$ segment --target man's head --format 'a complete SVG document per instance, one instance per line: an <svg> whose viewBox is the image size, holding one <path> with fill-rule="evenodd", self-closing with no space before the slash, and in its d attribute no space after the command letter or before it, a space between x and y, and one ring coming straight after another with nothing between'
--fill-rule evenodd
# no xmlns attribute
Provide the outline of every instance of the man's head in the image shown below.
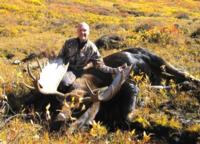
<svg viewBox="0 0 200 144"><path fill-rule="evenodd" d="M89 25L87 23L83 22L79 24L78 24L77 28L77 32L78 38L81 39L79 40L83 42L88 40L89 34Z"/></svg>

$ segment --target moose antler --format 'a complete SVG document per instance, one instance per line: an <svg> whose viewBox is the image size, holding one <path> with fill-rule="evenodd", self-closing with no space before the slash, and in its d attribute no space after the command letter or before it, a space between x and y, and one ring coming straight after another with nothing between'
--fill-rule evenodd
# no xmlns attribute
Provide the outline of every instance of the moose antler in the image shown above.
<svg viewBox="0 0 200 144"><path fill-rule="evenodd" d="M127 66L123 71L117 74L117 75L109 87L103 87L96 90L95 91L95 92L93 91L87 82L87 81L85 82L87 87L89 91L90 97L86 97L87 99L87 101L91 101L93 102L91 106L74 122L71 125L69 129L69 132L72 133L77 129L82 127L84 124L88 124L93 121L95 117L99 110L100 106L100 102L103 101L108 101L113 98L116 93L120 90L121 85L125 82L129 75L132 67L132 64L131 66Z"/></svg>
<svg viewBox="0 0 200 144"><path fill-rule="evenodd" d="M27 69L28 73L31 78L33 82L34 86L31 86L27 84L24 82L23 83L25 86L33 90L37 90L41 93L47 95L55 95L61 98L65 98L72 95L77 97L81 97L75 93L71 92L72 93L62 93L58 91L57 90L59 84L67 70L69 65L69 63L68 63L65 65L63 65L61 61L58 59L59 60L55 60L55 62L49 63L44 67L42 69L42 67L38 59L37 58L37 62L39 69L40 67L40 79L39 79L35 76L34 75L31 70L29 62L27 65ZM47 81L49 77L50 80L47 82L45 82L46 79ZM54 77L54 79L53 79L50 78ZM51 80L53 81L51 84ZM58 73L56 76L57 71ZM56 72L54 72L55 70ZM52 85L54 86L51 86Z"/></svg>

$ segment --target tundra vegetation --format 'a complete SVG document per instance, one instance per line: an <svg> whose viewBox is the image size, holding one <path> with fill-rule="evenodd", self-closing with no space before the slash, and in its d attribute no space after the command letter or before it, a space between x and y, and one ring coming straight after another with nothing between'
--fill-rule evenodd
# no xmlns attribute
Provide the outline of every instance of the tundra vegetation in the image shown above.
<svg viewBox="0 0 200 144"><path fill-rule="evenodd" d="M108 43L100 50L103 56L122 50L129 47L143 47L156 54L182 71L186 71L198 79L200 79L200 0L162 0L158 1L154 0L149 1L145 0L97 0L95 1L87 0L1 0L0 5L0 143L87 143L136 143L140 144L149 143L187 143L188 138L190 143L195 143L200 140L200 91L193 91L182 92L172 89L168 91L164 90L153 90L146 87L149 85L149 80L141 76L136 76L132 75L132 79L136 81L140 91L138 98L136 110L130 116L131 120L136 124L135 129L127 131L118 130L114 132L110 132L99 122L93 122L91 129L71 134L49 133L48 125L37 119L38 113L30 108L28 115L34 116L37 120L28 117L23 106L9 106L5 103L8 93L17 96L29 94L30 90L24 87L21 83L24 81L31 84L25 68L26 62L30 61L36 57L42 59L58 53L65 40L75 36L75 25L82 21L86 21L91 27L90 40L95 41L104 35L114 36L118 36L120 39L115 39ZM46 110L48 116L49 105L47 105ZM174 83L172 80L171 84L173 87Z"/></svg>

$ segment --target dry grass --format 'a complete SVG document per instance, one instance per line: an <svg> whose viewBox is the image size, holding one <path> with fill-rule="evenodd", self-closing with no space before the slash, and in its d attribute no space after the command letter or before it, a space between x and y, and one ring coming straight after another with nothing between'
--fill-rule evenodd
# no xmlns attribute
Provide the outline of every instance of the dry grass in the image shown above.
<svg viewBox="0 0 200 144"><path fill-rule="evenodd" d="M66 39L75 36L75 26L78 22L85 21L89 23L91 27L91 33L90 37L93 41L103 35L116 34L123 37L125 39L124 43L128 46L135 47L135 46L146 47L151 51L162 57L167 61L179 68L188 72L200 80L200 39L191 37L192 32L198 29L200 25L200 1L188 0L160 0L162 1L153 0L149 1L145 0L141 1L137 0L132 1L128 0L114 0L110 1L106 0L102 1L98 0L94 1L88 0L74 0L70 1L60 0L1 0L0 5L0 83L0 98L4 93L4 89L3 84L7 84L6 92L20 93L23 89L17 88L19 81L24 80L28 80L26 74L22 73L21 69L23 65L16 65L12 63L17 60L21 60L31 53L39 54L44 51L55 51L57 54ZM199 112L200 105L197 99L186 93L180 93L173 91L169 93L165 91L158 92L147 89L145 86L149 82L145 82L138 85L142 90L139 97L139 105L134 114L136 118L132 121L137 121L149 128L151 125L150 121L163 126L167 126L178 129L185 129L191 131L199 132L199 123L194 123L190 125L184 125L181 120L177 118L177 115L183 116L183 111L187 119L199 119ZM67 134L61 137L55 134L51 136L46 129L43 130L40 125L25 121L19 118L10 121L0 132L0 142L7 143L65 143L148 143L151 139L151 134L144 132L140 141L134 131L130 132L124 132L118 131L115 133L107 133L104 127L96 122L90 132L79 132L73 135ZM137 27L141 27L147 23L151 28L140 31L135 31ZM171 102L175 108L160 108L160 105L164 105ZM105 56L118 50L102 51L103 56ZM101 29L96 29L96 25L103 25ZM14 54L12 58L8 59L8 54ZM177 110L178 114L173 114L172 110ZM191 112L190 109L195 109L197 112ZM0 123L2 120L2 115L0 112ZM16 87L12 87L14 83Z"/></svg>

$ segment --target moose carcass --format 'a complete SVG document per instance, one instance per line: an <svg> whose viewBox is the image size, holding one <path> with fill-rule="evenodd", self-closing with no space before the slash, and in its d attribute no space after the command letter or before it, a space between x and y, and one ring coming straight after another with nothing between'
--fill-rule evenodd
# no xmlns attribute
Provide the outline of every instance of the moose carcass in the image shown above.
<svg viewBox="0 0 200 144"><path fill-rule="evenodd" d="M106 94L109 87L105 87L112 83L112 75L103 73L93 68L91 68L84 72L82 76L75 81L73 85L70 89L61 86L59 93L57 90L58 83L54 85L53 90L47 91L44 89L42 89L42 86L29 70L30 75L34 81L36 89L43 94L41 98L52 99L52 97L57 97L57 99L53 99L53 103L51 100L52 116L55 121L59 121L66 122L67 117L65 104L58 102L66 99L70 102L71 96L77 96L81 102L81 107L73 109L71 115L77 118L76 122L72 122L71 128L76 128L81 127L89 122L94 119L100 121L105 124L109 126L119 126L126 127L127 117L129 113L133 110L135 103L138 90L133 81L127 80L121 87L114 95L110 94L105 99L101 99L101 96ZM176 69L172 66L168 64L161 58L153 54L145 49L139 48L131 48L113 54L104 58L105 64L109 66L116 67L121 65L125 63L130 66L131 65L135 75L139 74L142 72L148 76L150 80L152 87L157 88L163 88L167 86L160 86L162 79L166 79L167 81L174 80L179 86L184 85L186 81L195 84L193 85L198 85L200 82L196 79ZM86 109L82 111L82 107L85 103ZM50 96L44 96L46 95L52 95ZM67 71L67 65L66 68Z"/></svg>
<svg viewBox="0 0 200 144"><path fill-rule="evenodd" d="M78 119L73 123L72 124L71 128L76 128L81 127L85 124L89 124L95 118L97 113L100 108L100 102L106 102L111 100L116 94L120 89L121 85L125 82L131 70L132 66L127 66L122 72L118 73L112 83L108 86L104 83L102 77L97 77L97 76L93 74L97 72L95 69L91 69L87 71L83 74L81 78L76 79L73 86L74 88L71 92L65 93L66 89L60 90L61 92L60 93L57 89L59 84L66 71L67 71L68 65L69 64L65 65L62 63L60 63L61 59L57 59L42 69L42 70L40 74L40 79L35 78L31 72L29 66L28 67L28 71L34 82L35 87L41 94L46 95L54 95L56 96L58 101L62 103L69 100L71 96L75 96L79 100L81 104L85 104L86 106L85 112L79 109L80 107L72 111L72 116L78 117ZM60 120L59 117L63 117L61 119L65 121L66 117L66 109L60 109L58 115L56 119ZM106 80L111 79L110 75L105 74L101 74ZM78 92L82 94L82 95L76 93ZM76 110L80 110L78 113ZM93 91L92 89L97 89Z"/></svg>

